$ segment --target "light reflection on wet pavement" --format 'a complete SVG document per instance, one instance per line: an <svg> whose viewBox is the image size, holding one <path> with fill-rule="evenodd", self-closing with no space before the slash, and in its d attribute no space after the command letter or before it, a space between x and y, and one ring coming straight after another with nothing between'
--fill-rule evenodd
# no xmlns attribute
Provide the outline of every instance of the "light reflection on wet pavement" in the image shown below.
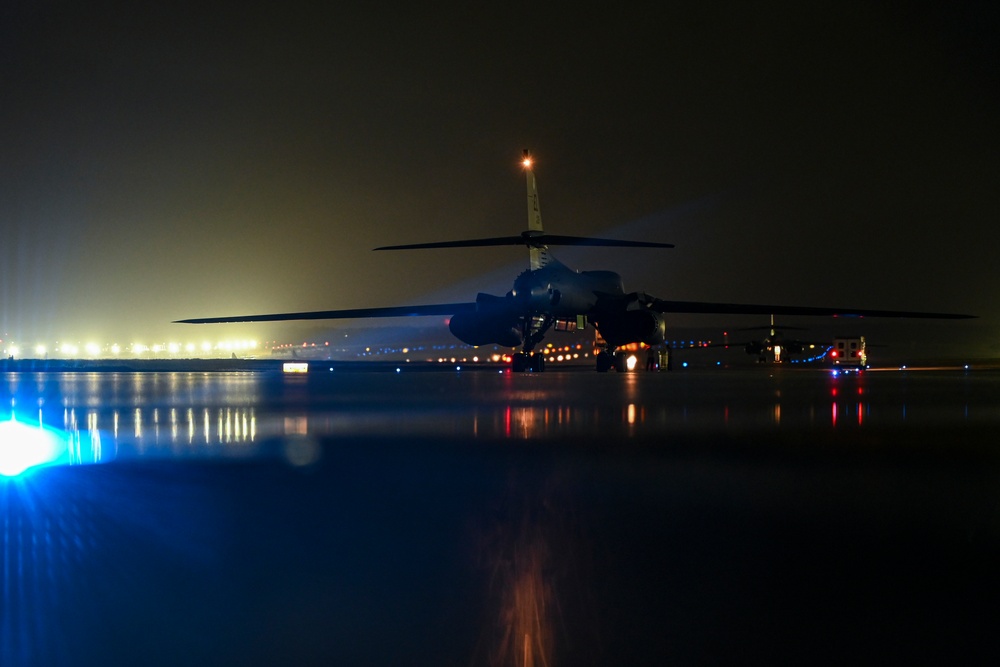
<svg viewBox="0 0 1000 667"><path fill-rule="evenodd" d="M429 374L315 373L308 377L250 373L78 374L7 374L7 393L12 399L0 409L0 415L40 417L48 426L81 432L95 432L133 455L253 456L255 450L236 446L285 436L340 437L419 437L453 439L584 439L590 441L655 438L687 433L703 435L805 429L818 432L855 428L888 429L918 425L938 426L989 425L1000 421L996 382L992 375L955 371L948 373L873 373L836 377L820 372L770 372L756 370L722 373L629 374L624 376L569 373L518 375L478 372ZM216 445L233 445L232 452Z"/></svg>
<svg viewBox="0 0 1000 667"><path fill-rule="evenodd" d="M999 478L1000 374L965 371L878 373L847 376L754 369L745 371L607 375L580 372L515 375L486 372L265 374L261 373L8 373L1 377L0 418L64 431L68 454L56 463L108 465L55 465L2 481L4 609L0 631L0 664L212 663L581 665L746 662L871 662L908 656L960 659L970 651L993 651L993 622L978 607L998 598Z"/></svg>

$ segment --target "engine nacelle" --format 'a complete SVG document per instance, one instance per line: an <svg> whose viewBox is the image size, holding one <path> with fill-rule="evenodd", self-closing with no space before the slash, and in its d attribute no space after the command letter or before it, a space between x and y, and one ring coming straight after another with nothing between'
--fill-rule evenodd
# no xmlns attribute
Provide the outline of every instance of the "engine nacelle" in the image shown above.
<svg viewBox="0 0 1000 667"><path fill-rule="evenodd" d="M613 346L619 346L631 343L640 342L651 346L664 342L666 335L666 323L662 314L652 310L626 311L603 317L598 323L598 328L601 334L608 343Z"/></svg>
<svg viewBox="0 0 1000 667"><path fill-rule="evenodd" d="M506 347L517 347L524 341L519 318L512 318L509 313L469 312L452 315L448 328L455 337L467 344L475 346L491 344L497 344Z"/></svg>

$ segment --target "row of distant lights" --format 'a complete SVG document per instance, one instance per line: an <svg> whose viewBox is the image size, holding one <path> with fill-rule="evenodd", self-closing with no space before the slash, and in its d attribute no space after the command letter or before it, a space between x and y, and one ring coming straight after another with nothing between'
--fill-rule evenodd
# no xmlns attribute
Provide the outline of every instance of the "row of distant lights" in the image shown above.
<svg viewBox="0 0 1000 667"><path fill-rule="evenodd" d="M151 353L156 354L168 353L172 354L221 351L226 352L257 350L258 342L251 340L240 340L238 341L224 341L216 343L204 342L199 345L192 343L183 344L173 343L148 345L137 343L124 347L118 344L103 346L96 343L88 343L82 346L70 343L57 344L51 348L42 344L28 349L36 355L44 356L50 353L61 356L72 357L82 354L92 357L108 354L118 356L124 353L139 354ZM4 350L7 355L19 358L24 352L20 346L10 345Z"/></svg>
<svg viewBox="0 0 1000 667"><path fill-rule="evenodd" d="M546 358L548 362L569 362L583 358L590 358L590 352L581 352L583 346L579 345L574 346L554 347L550 344L549 346L540 351ZM442 357L435 360L439 363L456 363L457 361L478 363L481 357L475 356L470 358ZM495 353L485 359L497 363L510 363L512 359L511 355Z"/></svg>

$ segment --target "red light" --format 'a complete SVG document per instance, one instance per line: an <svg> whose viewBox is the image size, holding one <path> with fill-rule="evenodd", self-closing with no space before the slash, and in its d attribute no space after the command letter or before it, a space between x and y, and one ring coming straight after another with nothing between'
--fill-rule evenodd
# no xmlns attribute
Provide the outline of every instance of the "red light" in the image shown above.
<svg viewBox="0 0 1000 667"><path fill-rule="evenodd" d="M838 352L835 350L833 350L830 352L830 356L834 358L838 356Z"/></svg>

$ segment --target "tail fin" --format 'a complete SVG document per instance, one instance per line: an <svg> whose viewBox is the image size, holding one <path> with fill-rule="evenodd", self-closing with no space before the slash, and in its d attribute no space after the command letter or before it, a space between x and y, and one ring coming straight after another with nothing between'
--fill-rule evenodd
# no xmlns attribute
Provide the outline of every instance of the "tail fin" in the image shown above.
<svg viewBox="0 0 1000 667"><path fill-rule="evenodd" d="M480 239L383 246L378 247L373 250L389 250L476 247L508 245L526 245L529 250L530 269L534 270L556 261L549 253L548 245L559 245L621 247L644 248L674 248L673 244L666 243L545 234L542 226L536 181L533 171L533 158L526 148L522 154L522 165L526 171L527 193L528 229L517 236L496 237Z"/></svg>
<svg viewBox="0 0 1000 667"><path fill-rule="evenodd" d="M544 234L541 218L536 180L533 170L533 159L529 150L524 148L522 155L522 165L526 172L528 228L525 233L528 237L535 236L540 236ZM529 245L529 263L530 269L534 270L542 267L549 263L550 259L547 246L543 244Z"/></svg>
<svg viewBox="0 0 1000 667"><path fill-rule="evenodd" d="M528 149L523 149L522 164L525 169L527 180L527 193L528 231L543 233L543 229L539 207L537 187L535 177L533 171L533 159Z"/></svg>

